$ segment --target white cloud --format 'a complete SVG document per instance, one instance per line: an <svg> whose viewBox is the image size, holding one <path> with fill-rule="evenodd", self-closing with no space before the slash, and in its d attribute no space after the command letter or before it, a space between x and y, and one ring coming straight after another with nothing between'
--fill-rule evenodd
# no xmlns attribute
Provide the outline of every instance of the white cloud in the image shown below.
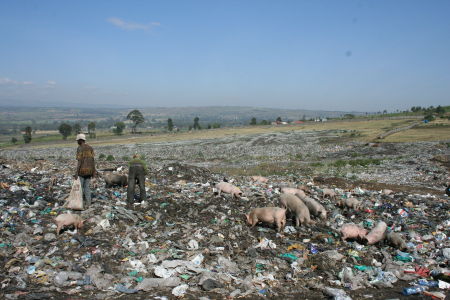
<svg viewBox="0 0 450 300"><path fill-rule="evenodd" d="M45 86L47 88L54 88L56 85L56 81L50 80L48 80Z"/></svg>
<svg viewBox="0 0 450 300"><path fill-rule="evenodd" d="M108 22L122 29L127 30L149 30L153 28L153 27L157 27L160 26L160 22L153 22L146 24L141 24L132 22L128 22L116 17L111 17L107 19Z"/></svg>
<svg viewBox="0 0 450 300"><path fill-rule="evenodd" d="M13 80L9 78L5 77L0 77L0 85L10 86L25 85L31 85L34 83L30 81L21 81Z"/></svg>

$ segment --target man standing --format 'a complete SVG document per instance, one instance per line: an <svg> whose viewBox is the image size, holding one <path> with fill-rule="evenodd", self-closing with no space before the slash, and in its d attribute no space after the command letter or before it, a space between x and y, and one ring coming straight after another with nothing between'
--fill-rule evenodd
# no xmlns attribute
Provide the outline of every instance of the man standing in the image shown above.
<svg viewBox="0 0 450 300"><path fill-rule="evenodd" d="M86 144L86 138L84 134L77 134L76 138L78 145L76 157L77 161L77 170L75 175L75 179L79 177L83 194L84 206L88 208L91 204L91 200L90 181L91 177L96 175L95 163L94 158L94 153L93 149L90 145Z"/></svg>
<svg viewBox="0 0 450 300"><path fill-rule="evenodd" d="M144 161L138 158L138 155L134 155L132 160L130 161L129 166L128 186L127 193L127 199L128 205L131 205L134 201L135 184L138 183L140 192L139 195L139 199L141 202L146 199L145 180L145 176L147 173L146 165Z"/></svg>

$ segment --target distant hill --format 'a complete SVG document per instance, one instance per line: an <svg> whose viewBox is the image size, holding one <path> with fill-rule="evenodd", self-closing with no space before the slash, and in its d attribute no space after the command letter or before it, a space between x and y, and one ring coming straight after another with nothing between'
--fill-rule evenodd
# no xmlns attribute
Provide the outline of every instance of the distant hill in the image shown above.
<svg viewBox="0 0 450 300"><path fill-rule="evenodd" d="M215 106L208 107L156 107L138 108L143 114L146 119L146 126L158 127L165 126L168 118L172 118L176 126L186 126L191 125L195 117L199 117L201 124L218 123L224 126L234 126L248 124L251 118L255 117L258 123L263 120L274 121L278 116L284 121L290 121L322 117L327 118L340 117L346 114L361 115L365 113L357 112L323 111L292 109L286 109L251 107ZM118 121L125 120L126 116L133 108L107 108L95 107L91 108L57 107L21 107L3 106L0 111L0 127L4 129L13 125L20 126L27 124L39 127L45 126L45 129L55 128L56 124L63 122L76 123L74 122L86 123L90 121L96 121L98 124L98 128L104 127L108 127Z"/></svg>

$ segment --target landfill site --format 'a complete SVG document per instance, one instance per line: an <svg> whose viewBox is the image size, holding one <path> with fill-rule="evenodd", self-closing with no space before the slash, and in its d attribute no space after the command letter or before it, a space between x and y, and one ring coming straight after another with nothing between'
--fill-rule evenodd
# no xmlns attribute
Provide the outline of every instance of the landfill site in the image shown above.
<svg viewBox="0 0 450 300"><path fill-rule="evenodd" d="M69 146L27 147L0 150L0 269L1 299L331 299L448 299L450 292L450 211L448 190L450 162L450 141L405 143L361 142L346 138L349 134L341 130L293 131L230 136L221 138L154 143L99 145L87 141L94 149L96 167L99 175L91 180L92 204L80 210L69 209L66 204L74 181L77 145ZM127 183L106 185L106 174L128 175L129 159L137 154L146 164L148 170L145 181L146 199L139 202L139 190L136 186L133 204L127 203ZM63 226L58 234L55 218L64 214L76 214L83 220L83 226Z"/></svg>

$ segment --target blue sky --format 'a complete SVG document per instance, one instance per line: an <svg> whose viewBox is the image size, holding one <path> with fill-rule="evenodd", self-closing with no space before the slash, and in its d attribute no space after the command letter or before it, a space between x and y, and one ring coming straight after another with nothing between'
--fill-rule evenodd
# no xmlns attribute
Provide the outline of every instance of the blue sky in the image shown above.
<svg viewBox="0 0 450 300"><path fill-rule="evenodd" d="M275 107L323 110L345 110L370 111L404 109L414 106L450 105L450 1L381 1L300 1L103 1L31 1L1 0L0 5L0 104L42 105L56 103L66 103L84 106L113 104L132 107L228 105Z"/></svg>

